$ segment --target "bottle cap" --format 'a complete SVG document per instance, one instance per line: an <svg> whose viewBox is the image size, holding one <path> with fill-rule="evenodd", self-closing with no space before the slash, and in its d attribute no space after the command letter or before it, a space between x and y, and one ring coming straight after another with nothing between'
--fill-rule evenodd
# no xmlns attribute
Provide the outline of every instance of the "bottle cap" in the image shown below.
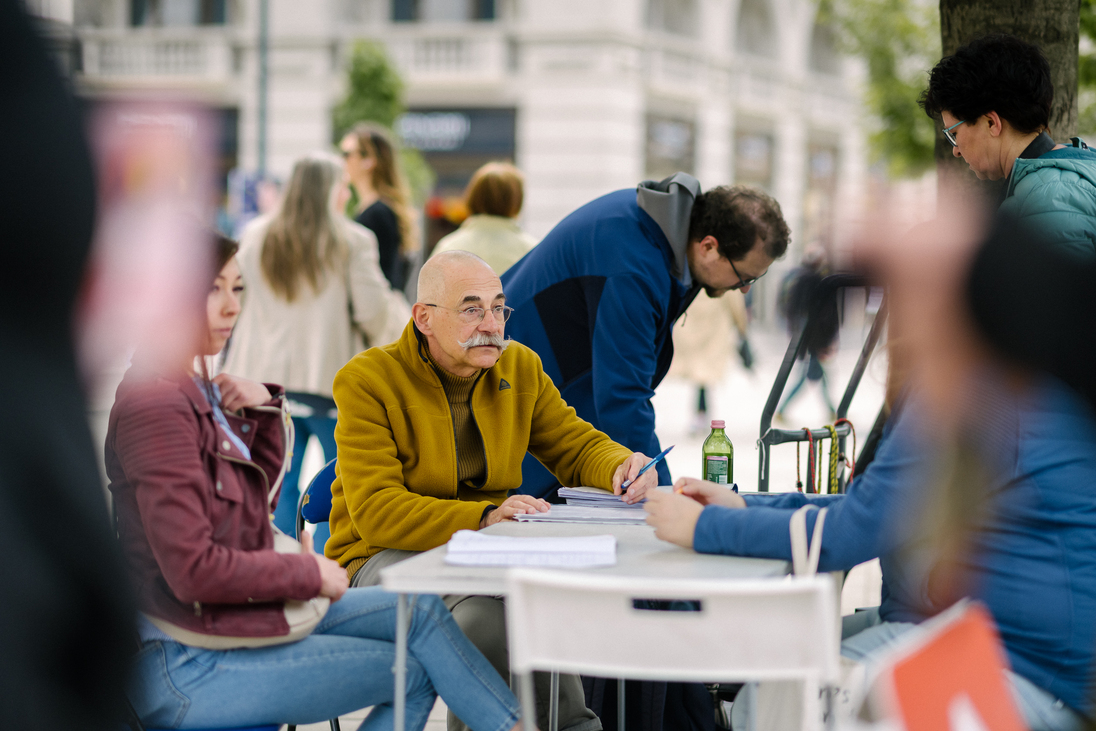
<svg viewBox="0 0 1096 731"><path fill-rule="evenodd" d="M725 429L725 420L711 420L711 428L716 429Z"/></svg>

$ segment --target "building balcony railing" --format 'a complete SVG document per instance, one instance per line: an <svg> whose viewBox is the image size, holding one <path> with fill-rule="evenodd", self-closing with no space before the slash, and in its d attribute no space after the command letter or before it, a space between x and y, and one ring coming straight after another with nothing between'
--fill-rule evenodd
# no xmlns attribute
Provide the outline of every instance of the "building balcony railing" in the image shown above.
<svg viewBox="0 0 1096 731"><path fill-rule="evenodd" d="M414 27L400 27L388 26L383 36L373 36L374 28L363 29L363 33L347 38L370 37L383 45L406 82L412 85L455 83L462 85L499 83L517 67L514 47L503 31L495 27L471 28L465 25L449 29L443 26L431 25Z"/></svg>
<svg viewBox="0 0 1096 731"><path fill-rule="evenodd" d="M80 32L85 77L107 79L169 78L209 82L228 81L233 74L233 53L231 41L221 33L213 34L206 30L176 29L151 31L126 29L86 31Z"/></svg>

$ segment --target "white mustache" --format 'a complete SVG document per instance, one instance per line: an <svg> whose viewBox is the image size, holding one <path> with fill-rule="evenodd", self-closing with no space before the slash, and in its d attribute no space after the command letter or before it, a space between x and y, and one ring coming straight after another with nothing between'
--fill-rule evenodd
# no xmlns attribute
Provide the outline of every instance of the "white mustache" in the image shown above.
<svg viewBox="0 0 1096 731"><path fill-rule="evenodd" d="M511 341L496 333L487 334L485 333L476 333L466 341L457 343L465 350L475 347L482 346L496 346L503 352L508 347Z"/></svg>

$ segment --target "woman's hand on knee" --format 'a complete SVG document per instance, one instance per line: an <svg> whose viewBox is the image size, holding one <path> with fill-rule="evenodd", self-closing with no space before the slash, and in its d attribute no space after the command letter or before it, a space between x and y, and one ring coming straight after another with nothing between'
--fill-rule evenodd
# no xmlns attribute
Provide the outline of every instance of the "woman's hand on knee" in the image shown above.
<svg viewBox="0 0 1096 731"><path fill-rule="evenodd" d="M336 562L314 551L311 534L306 531L301 536L302 554L311 555L316 561L321 577L321 585L320 596L328 597L333 601L340 599L349 587L349 580L346 570Z"/></svg>

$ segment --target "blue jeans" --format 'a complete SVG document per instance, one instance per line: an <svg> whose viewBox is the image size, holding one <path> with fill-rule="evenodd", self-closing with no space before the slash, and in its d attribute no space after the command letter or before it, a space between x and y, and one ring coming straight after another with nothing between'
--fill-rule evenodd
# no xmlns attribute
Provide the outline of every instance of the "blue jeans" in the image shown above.
<svg viewBox="0 0 1096 731"><path fill-rule="evenodd" d="M292 462L285 475L279 501L274 514L274 523L284 533L291 536L295 535L296 523L296 511L300 495L299 485L302 459L310 436L316 436L323 450L325 463L335 458L337 452L334 434L337 419L332 416L336 408L333 400L318 395L287 391L287 398L295 405L293 410L306 414L311 409L311 415L292 416L295 433ZM316 551L322 553L324 544L329 534L326 524L320 524L314 536ZM297 404L304 405L304 409L296 408Z"/></svg>
<svg viewBox="0 0 1096 731"><path fill-rule="evenodd" d="M311 636L296 643L257 648L224 651L206 650L171 642L147 642L136 657L128 695L146 725L168 728L232 727L265 724L297 724L316 723L369 706L374 707L358 729L392 729L393 719L396 596L376 588L351 588L332 607ZM508 731L520 718L519 704L493 667L465 637L438 596L409 597L412 608L408 640L406 729L422 730L439 693L451 710L476 731Z"/></svg>
<svg viewBox="0 0 1096 731"><path fill-rule="evenodd" d="M1022 676L1007 669L1006 676L1014 699L1027 727L1033 731L1079 731L1085 726L1082 717L1051 694ZM878 607L844 617L843 626L841 652L843 656L860 662L871 663L872 659L892 647L901 635L918 625L910 623L883 622L879 616Z"/></svg>

